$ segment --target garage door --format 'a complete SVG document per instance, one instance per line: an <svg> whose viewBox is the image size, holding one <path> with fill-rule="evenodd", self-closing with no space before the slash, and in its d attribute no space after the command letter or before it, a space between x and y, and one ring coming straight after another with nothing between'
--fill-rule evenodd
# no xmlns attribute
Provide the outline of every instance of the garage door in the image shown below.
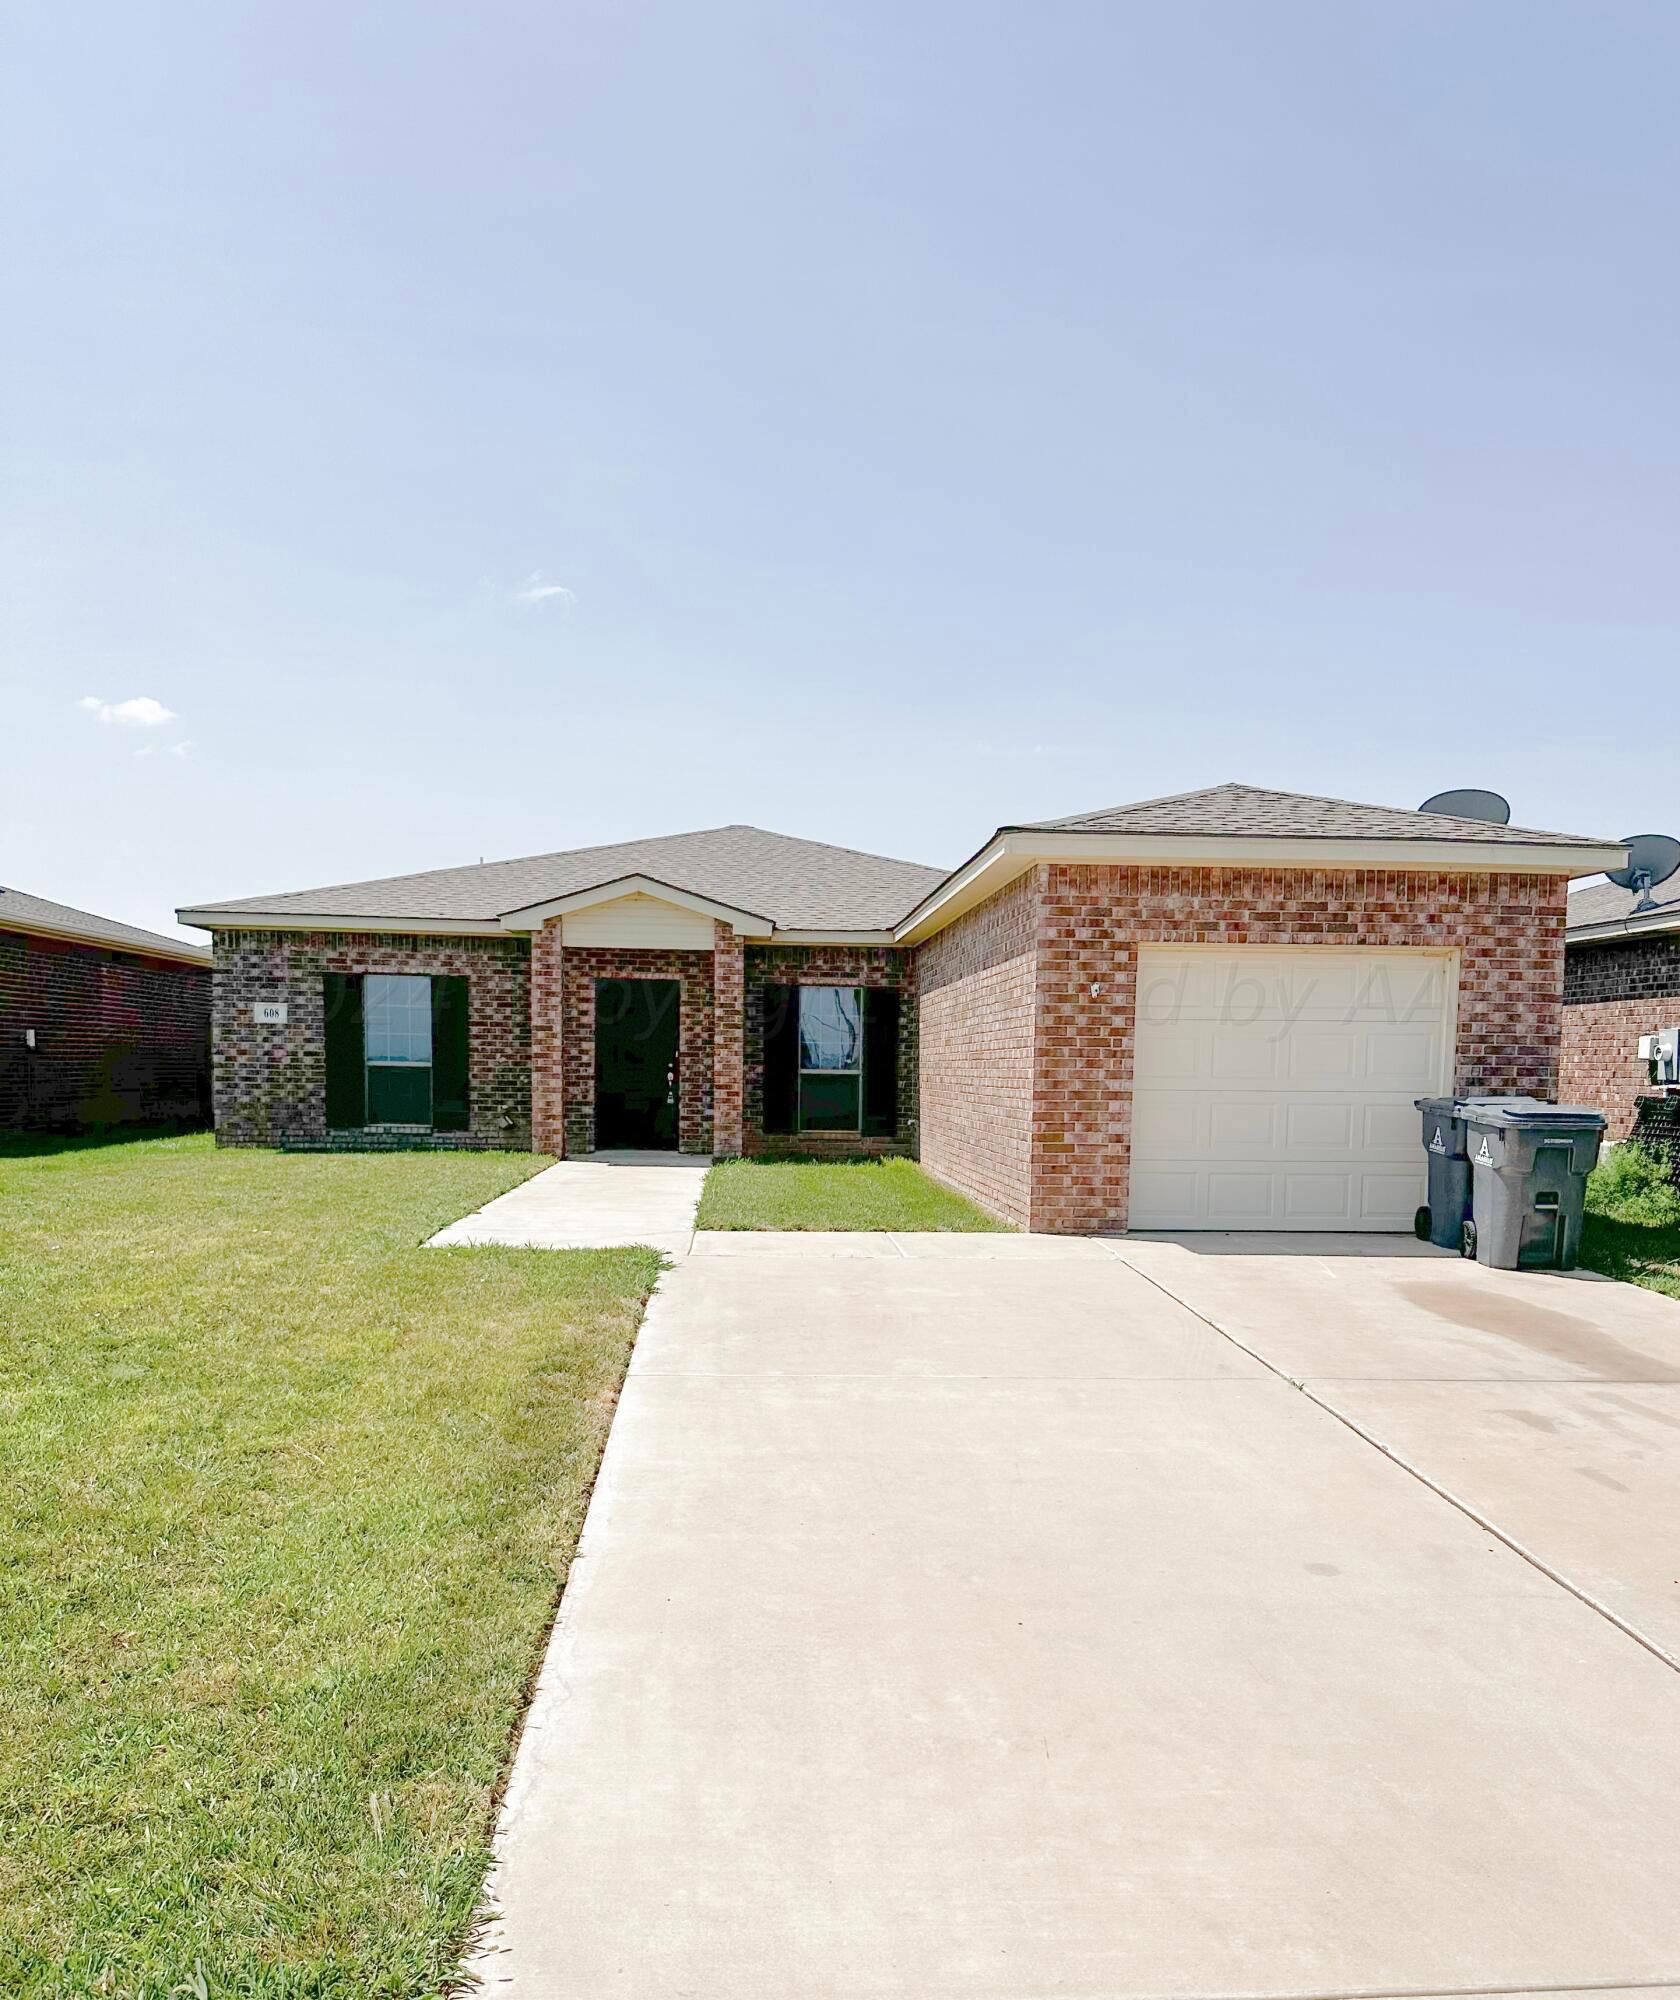
<svg viewBox="0 0 1680 2000"><path fill-rule="evenodd" d="M1140 955L1128 1220L1139 1229L1405 1230L1424 1198L1426 1178L1414 1098L1447 1088L1451 1065L1455 970L1450 953L1321 949L1220 951L1147 947Z"/></svg>

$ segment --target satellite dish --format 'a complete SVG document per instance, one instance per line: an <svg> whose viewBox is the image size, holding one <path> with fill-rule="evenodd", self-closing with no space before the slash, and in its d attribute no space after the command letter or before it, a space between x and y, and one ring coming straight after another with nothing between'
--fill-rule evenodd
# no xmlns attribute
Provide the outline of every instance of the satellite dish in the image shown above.
<svg viewBox="0 0 1680 2000"><path fill-rule="evenodd" d="M1446 815L1505 825L1509 823L1511 810L1508 802L1496 792L1472 788L1442 791L1425 800L1418 811Z"/></svg>
<svg viewBox="0 0 1680 2000"><path fill-rule="evenodd" d="M1607 872L1607 879L1618 886L1639 892L1633 913L1640 913L1657 907L1650 893L1653 887L1667 880L1680 869L1680 840L1661 834L1642 834L1625 838L1623 844L1628 848L1628 864L1623 868Z"/></svg>

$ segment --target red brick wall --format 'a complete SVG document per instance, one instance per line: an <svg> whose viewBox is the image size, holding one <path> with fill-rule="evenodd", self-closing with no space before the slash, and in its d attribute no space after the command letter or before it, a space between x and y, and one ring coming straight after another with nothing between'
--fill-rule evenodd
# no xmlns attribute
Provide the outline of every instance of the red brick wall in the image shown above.
<svg viewBox="0 0 1680 2000"><path fill-rule="evenodd" d="M1560 1093L1565 1101L1593 1106L1605 1114L1609 1139L1624 1139L1634 1131L1641 1093L1650 1089L1650 1065L1636 1056L1639 1036L1680 1024L1680 936L1657 936L1570 947L1565 985Z"/></svg>
<svg viewBox="0 0 1680 2000"><path fill-rule="evenodd" d="M1563 1014L1560 1100L1599 1109L1607 1119L1606 1137L1615 1141L1628 1137L1634 1129L1640 1095L1650 1088L1651 1065L1637 1056L1638 1037L1671 1025L1680 1025L1680 999L1667 1004L1675 1020L1666 1019L1664 1004L1648 1000L1614 1000L1566 1007Z"/></svg>
<svg viewBox="0 0 1680 2000"><path fill-rule="evenodd" d="M918 1121L918 1055L914 960L910 952L890 947L841 945L771 945L749 945L744 955L745 985L743 1148L750 1155L806 1154L846 1158L912 1154L916 1152ZM869 1137L848 1133L766 1134L763 1128L765 992L772 985L849 985L897 989L901 995L897 1068L897 1133L891 1137Z"/></svg>
<svg viewBox="0 0 1680 2000"><path fill-rule="evenodd" d="M532 938L531 982L532 1150L558 1157L564 1152L565 1100L562 988L562 920L558 917L549 919Z"/></svg>
<svg viewBox="0 0 1680 2000"><path fill-rule="evenodd" d="M1008 1219L1027 1226L1031 1214L1037 906L1042 871L1034 869L938 933L915 953L920 1023L920 1157L927 1170Z"/></svg>
<svg viewBox="0 0 1680 2000"><path fill-rule="evenodd" d="M729 924L714 921L714 1019L712 1151L719 1157L737 1157L743 1152L745 984L743 943Z"/></svg>
<svg viewBox="0 0 1680 2000"><path fill-rule="evenodd" d="M217 1141L225 1146L320 1142L326 1135L324 973L333 972L460 976L468 979L469 1131L439 1136L441 1144L526 1150L530 1144L530 949L526 939L321 932L221 931L215 934L214 1075ZM257 1025L251 1007L258 1000L285 1001L289 1019L280 1026Z"/></svg>
<svg viewBox="0 0 1680 2000"><path fill-rule="evenodd" d="M595 1088L595 982L600 979L676 979L680 986L678 1073L678 1145L681 1152L704 1153L711 1151L713 1123L714 952L572 946L561 951L562 1028L560 1061L563 1080L565 1153L574 1158L594 1150Z"/></svg>
<svg viewBox="0 0 1680 2000"><path fill-rule="evenodd" d="M83 1125L163 1121L204 1121L209 1111L211 969L125 951L0 931L0 1127L72 1129ZM28 1029L36 1031L33 1051L24 1040Z"/></svg>
<svg viewBox="0 0 1680 2000"><path fill-rule="evenodd" d="M1051 864L1037 911L1039 959L1032 1227L1061 1233L1125 1227L1137 958L1140 944L1311 945L1458 948L1460 955L1455 1089L1555 1094L1560 1034L1566 883L1561 877L1495 874L1439 874L1367 869L1313 871Z"/></svg>
<svg viewBox="0 0 1680 2000"><path fill-rule="evenodd" d="M922 1160L929 1169L1004 1216L1038 1230L1077 1233L1125 1227L1137 962L1142 944L1409 946L1460 950L1456 1088L1555 1094L1560 1029L1565 888L1562 878L1369 870L1287 870L1042 864L931 939L918 953L922 1039Z"/></svg>

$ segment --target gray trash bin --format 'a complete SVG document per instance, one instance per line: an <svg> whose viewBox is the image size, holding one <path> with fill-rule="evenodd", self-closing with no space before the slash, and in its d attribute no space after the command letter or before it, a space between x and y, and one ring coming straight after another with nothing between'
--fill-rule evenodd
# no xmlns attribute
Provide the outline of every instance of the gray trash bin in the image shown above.
<svg viewBox="0 0 1680 2000"><path fill-rule="evenodd" d="M1467 1136L1461 1100L1450 1097L1425 1097L1414 1101L1422 1117L1422 1136L1428 1167L1427 1205L1418 1211L1415 1226L1417 1236L1445 1249L1460 1250L1463 1225L1471 1213L1472 1176L1467 1154Z"/></svg>
<svg viewBox="0 0 1680 2000"><path fill-rule="evenodd" d="M1606 1120L1597 1110L1515 1099L1467 1100L1463 1108L1473 1180L1473 1218L1462 1249L1490 1268L1574 1269L1578 1256L1587 1176L1597 1161Z"/></svg>

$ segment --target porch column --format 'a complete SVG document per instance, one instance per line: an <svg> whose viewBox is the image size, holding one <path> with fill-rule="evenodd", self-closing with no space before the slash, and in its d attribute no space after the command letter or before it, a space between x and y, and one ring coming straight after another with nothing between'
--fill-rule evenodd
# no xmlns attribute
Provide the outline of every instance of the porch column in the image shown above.
<svg viewBox="0 0 1680 2000"><path fill-rule="evenodd" d="M743 1153L744 1127L744 956L742 940L726 922L714 920L713 1094L713 1155L721 1158L738 1157Z"/></svg>
<svg viewBox="0 0 1680 2000"><path fill-rule="evenodd" d="M564 1155L565 1119L562 1031L563 985L562 920L557 916L547 921L533 936L530 991L531 1033L532 1150L560 1157Z"/></svg>

